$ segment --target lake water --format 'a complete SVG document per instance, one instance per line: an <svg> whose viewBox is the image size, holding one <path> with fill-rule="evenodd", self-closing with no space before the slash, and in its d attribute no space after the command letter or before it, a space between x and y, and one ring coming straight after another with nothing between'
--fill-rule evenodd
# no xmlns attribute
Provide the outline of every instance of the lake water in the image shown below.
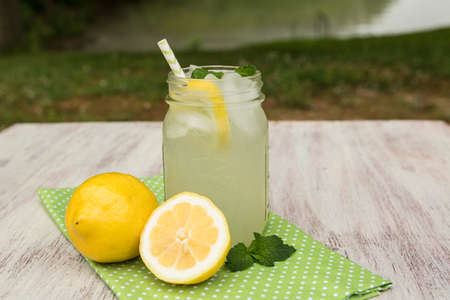
<svg viewBox="0 0 450 300"><path fill-rule="evenodd" d="M381 35L428 30L435 28L450 26L450 0L341 0L337 1L323 0L263 0L253 1L231 0L224 1L204 0L162 1L157 0L150 3L133 4L91 28L87 38L91 41L84 49L94 51L114 50L141 51L156 49L156 42L160 39L166 37L174 48L193 48L218 49L229 48L247 44L275 40L310 37L334 36L339 37Z"/></svg>
<svg viewBox="0 0 450 300"><path fill-rule="evenodd" d="M450 26L450 0L397 0L390 3L380 14L370 21L352 25L347 28L341 28L338 34L345 35L377 35L401 33L427 30L435 28Z"/></svg>

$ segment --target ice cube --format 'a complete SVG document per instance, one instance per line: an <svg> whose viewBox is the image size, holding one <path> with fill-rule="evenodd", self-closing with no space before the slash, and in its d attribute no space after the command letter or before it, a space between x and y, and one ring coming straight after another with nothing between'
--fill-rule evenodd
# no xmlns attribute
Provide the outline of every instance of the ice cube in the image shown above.
<svg viewBox="0 0 450 300"><path fill-rule="evenodd" d="M210 73L206 75L204 79L213 80L219 79L216 77L216 76Z"/></svg>
<svg viewBox="0 0 450 300"><path fill-rule="evenodd" d="M246 101L254 99L258 97L258 91L256 82L250 79L243 77L235 72L226 72L223 76L219 86L224 94L224 98L226 102L235 102Z"/></svg>
<svg viewBox="0 0 450 300"><path fill-rule="evenodd" d="M174 108L173 113L168 114L167 118L167 124L168 124L166 133L168 138L177 138L185 136L189 131L195 131L200 134L206 134L210 131L215 129L215 125L214 120L212 115L207 112L203 111L196 110L193 108Z"/></svg>
<svg viewBox="0 0 450 300"><path fill-rule="evenodd" d="M238 79L243 78L239 74L233 71L231 72L224 72L224 74L222 78L224 80L240 80Z"/></svg>

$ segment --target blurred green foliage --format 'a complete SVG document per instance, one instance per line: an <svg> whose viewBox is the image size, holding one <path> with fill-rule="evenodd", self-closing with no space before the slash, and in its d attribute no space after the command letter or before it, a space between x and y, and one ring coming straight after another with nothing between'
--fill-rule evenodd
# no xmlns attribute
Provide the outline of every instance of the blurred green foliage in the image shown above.
<svg viewBox="0 0 450 300"><path fill-rule="evenodd" d="M334 39L275 42L222 51L181 51L176 54L182 65L196 64L201 65L215 64L234 65L254 64L262 71L264 84L263 91L275 106L304 111L306 115L319 111L320 118L425 118L450 120L450 34L450 28L427 32L395 36L340 40ZM166 79L168 67L160 52L142 53L62 53L18 54L0 57L0 124L28 121L114 120L161 119L165 110L155 111L167 93Z"/></svg>
<svg viewBox="0 0 450 300"><path fill-rule="evenodd" d="M52 1L40 0L20 0L21 4L20 10L21 12L21 27L22 37L19 43L19 48L35 51L40 49L52 41L62 36L68 37L81 34L85 29L85 27L92 17L93 9L92 1L72 0L56 0Z"/></svg>
<svg viewBox="0 0 450 300"><path fill-rule="evenodd" d="M87 30L88 26L94 22L100 17L105 15L120 4L120 0L93 0L89 1L79 0L19 0L20 8L21 36L18 44L15 49L36 51L45 48L60 48L62 42L66 39L80 36ZM136 1L127 1L129 3Z"/></svg>
<svg viewBox="0 0 450 300"><path fill-rule="evenodd" d="M259 28L261 32L278 27L287 27L291 37L300 33L311 32L317 25L318 17L325 18L326 28L323 34L331 34L335 30L361 21L362 17L366 23L381 13L394 0L343 0L339 1L317 0L284 0L276 2L269 0L258 0L257 5L252 1L230 0L131 0L127 1L113 0L17 0L20 5L21 28L22 36L16 48L23 50L29 50L69 48L86 44L84 33L102 20L117 31L124 29L132 34L139 30L151 31L156 28L168 37L180 35L187 37L186 48L197 49L201 47L204 35L214 33L227 38L227 32L232 37L236 31L247 32L248 39L252 40L253 28Z"/></svg>

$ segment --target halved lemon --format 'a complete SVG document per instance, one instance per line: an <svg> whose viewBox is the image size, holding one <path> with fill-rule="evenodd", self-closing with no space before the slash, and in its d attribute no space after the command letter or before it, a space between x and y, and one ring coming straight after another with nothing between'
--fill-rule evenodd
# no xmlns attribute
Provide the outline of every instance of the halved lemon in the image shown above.
<svg viewBox="0 0 450 300"><path fill-rule="evenodd" d="M217 272L223 264L230 247L230 236L228 224L222 212L206 197L190 192L184 192L173 196L155 210L150 217L141 233L140 246L140 254L143 261L148 268L155 276L164 281L176 284L193 284L201 282L209 278Z"/></svg>

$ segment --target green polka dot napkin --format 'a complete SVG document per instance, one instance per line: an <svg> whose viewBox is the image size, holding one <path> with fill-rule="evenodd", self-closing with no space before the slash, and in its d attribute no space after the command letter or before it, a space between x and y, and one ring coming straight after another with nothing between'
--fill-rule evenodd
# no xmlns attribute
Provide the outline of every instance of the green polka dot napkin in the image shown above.
<svg viewBox="0 0 450 300"><path fill-rule="evenodd" d="M139 258L120 263L102 264L86 259L90 265L111 289L119 299L263 299L366 299L374 297L391 287L392 283L352 262L327 248L284 219L272 213L265 230L265 234L276 234L284 239L286 243L294 246L297 250L288 260L276 263L275 267L266 267L256 264L246 270L233 273L223 268L211 278L205 282L191 286L179 286L162 282L149 272ZM71 188L47 189L42 187L38 192L40 199L59 228L67 238L67 234L64 223L65 209L71 196L75 189ZM146 185L154 192L160 202L164 200L162 175L142 179Z"/></svg>

